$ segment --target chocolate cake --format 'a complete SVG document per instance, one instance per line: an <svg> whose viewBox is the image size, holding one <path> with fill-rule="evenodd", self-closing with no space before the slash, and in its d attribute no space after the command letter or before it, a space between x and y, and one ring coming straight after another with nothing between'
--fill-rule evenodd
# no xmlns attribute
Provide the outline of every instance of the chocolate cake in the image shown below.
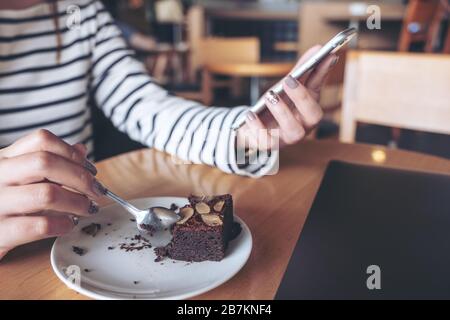
<svg viewBox="0 0 450 320"><path fill-rule="evenodd" d="M191 196L188 198L190 204L180 208L180 214L183 218L173 226L171 230L173 237L170 243L166 246L155 249L159 261L164 257L168 257L177 260L201 262L206 260L217 261L223 260L229 242L233 235L233 203L231 195L212 196L208 197Z"/></svg>

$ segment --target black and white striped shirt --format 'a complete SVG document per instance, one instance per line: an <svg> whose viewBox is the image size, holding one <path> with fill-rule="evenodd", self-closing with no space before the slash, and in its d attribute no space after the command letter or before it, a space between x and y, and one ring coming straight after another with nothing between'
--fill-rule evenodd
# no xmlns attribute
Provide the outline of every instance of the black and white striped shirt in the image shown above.
<svg viewBox="0 0 450 320"><path fill-rule="evenodd" d="M39 128L45 128L72 144L80 142L86 144L91 154L93 149L90 104L97 105L118 129L126 133L133 139L146 145L169 153L187 161L215 166L226 172L252 176L260 176L270 171L276 163L278 155L275 151L262 162L240 167L236 164L234 132L230 129L235 120L244 113L246 107L224 108L208 108L196 103L173 96L153 82L142 65L134 57L108 13L98 0L57 1L59 25L62 42L60 48L60 62L57 61L57 38L55 34L54 16L46 2L21 10L0 10L0 146L7 146L26 134ZM72 28L68 23L69 16L67 8L75 4L80 10L80 23Z"/></svg>

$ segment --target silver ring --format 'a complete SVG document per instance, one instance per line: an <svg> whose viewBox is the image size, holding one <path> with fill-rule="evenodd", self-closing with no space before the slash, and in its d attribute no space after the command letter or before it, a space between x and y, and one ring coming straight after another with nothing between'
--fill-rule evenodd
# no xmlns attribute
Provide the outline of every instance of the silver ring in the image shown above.
<svg viewBox="0 0 450 320"><path fill-rule="evenodd" d="M271 90L266 94L266 99L272 104L274 105L279 103L280 99L278 95Z"/></svg>

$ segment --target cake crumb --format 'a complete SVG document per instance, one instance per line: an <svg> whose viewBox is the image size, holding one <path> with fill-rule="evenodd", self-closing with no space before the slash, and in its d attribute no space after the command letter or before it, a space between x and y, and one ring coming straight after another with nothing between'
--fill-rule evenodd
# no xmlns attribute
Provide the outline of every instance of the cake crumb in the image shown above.
<svg viewBox="0 0 450 320"><path fill-rule="evenodd" d="M92 223L86 226L81 229L82 232L93 237L95 237L97 234L101 229L101 224L96 223Z"/></svg>
<svg viewBox="0 0 450 320"><path fill-rule="evenodd" d="M123 250L127 252L134 251L140 251L140 250L152 248L152 246L148 239L145 238L138 234L136 234L133 238L129 238L127 237L124 239L131 241L130 243L125 242L119 244L119 249Z"/></svg>
<svg viewBox="0 0 450 320"><path fill-rule="evenodd" d="M72 246L72 251L76 254L80 256L82 256L86 253L86 249L80 247L74 246Z"/></svg>

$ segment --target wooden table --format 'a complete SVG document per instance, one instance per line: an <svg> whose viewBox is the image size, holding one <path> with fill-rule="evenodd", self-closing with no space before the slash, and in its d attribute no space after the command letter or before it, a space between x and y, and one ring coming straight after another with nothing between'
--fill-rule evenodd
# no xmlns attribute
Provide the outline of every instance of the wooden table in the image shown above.
<svg viewBox="0 0 450 320"><path fill-rule="evenodd" d="M216 169L198 165L187 165L175 164L171 157L162 153L150 150L137 151L112 158L98 163L99 179L119 194L129 199L152 196L185 196L190 193L205 194L231 193L235 198L235 212L247 222L253 234L254 246L249 260L243 269L231 280L219 287L198 297L200 299L272 299L276 292L317 190L327 164L332 158L358 163L450 174L450 160L410 152L391 150L375 146L341 144L329 141L305 141L299 145L286 148L281 155L281 169L277 175L256 179L252 179L224 174ZM70 290L54 275L50 265L49 257L52 240L46 240L20 247L10 253L0 263L0 299L86 299L85 297Z"/></svg>
<svg viewBox="0 0 450 320"><path fill-rule="evenodd" d="M296 21L298 18L298 14L300 5L297 3L276 2L272 3L258 3L227 2L225 1L219 3L215 2L203 1L202 5L205 9L207 19L245 20L257 20L261 21L266 20L270 21L279 20Z"/></svg>
<svg viewBox="0 0 450 320"><path fill-rule="evenodd" d="M262 62L260 63L209 63L205 66L204 75L204 84L206 87L210 86L208 82L212 74L216 74L237 77L246 77L250 78L250 104L253 105L257 102L261 95L260 92L260 78L281 78L290 72L295 65L295 63L278 62ZM211 90L210 88L205 90Z"/></svg>

